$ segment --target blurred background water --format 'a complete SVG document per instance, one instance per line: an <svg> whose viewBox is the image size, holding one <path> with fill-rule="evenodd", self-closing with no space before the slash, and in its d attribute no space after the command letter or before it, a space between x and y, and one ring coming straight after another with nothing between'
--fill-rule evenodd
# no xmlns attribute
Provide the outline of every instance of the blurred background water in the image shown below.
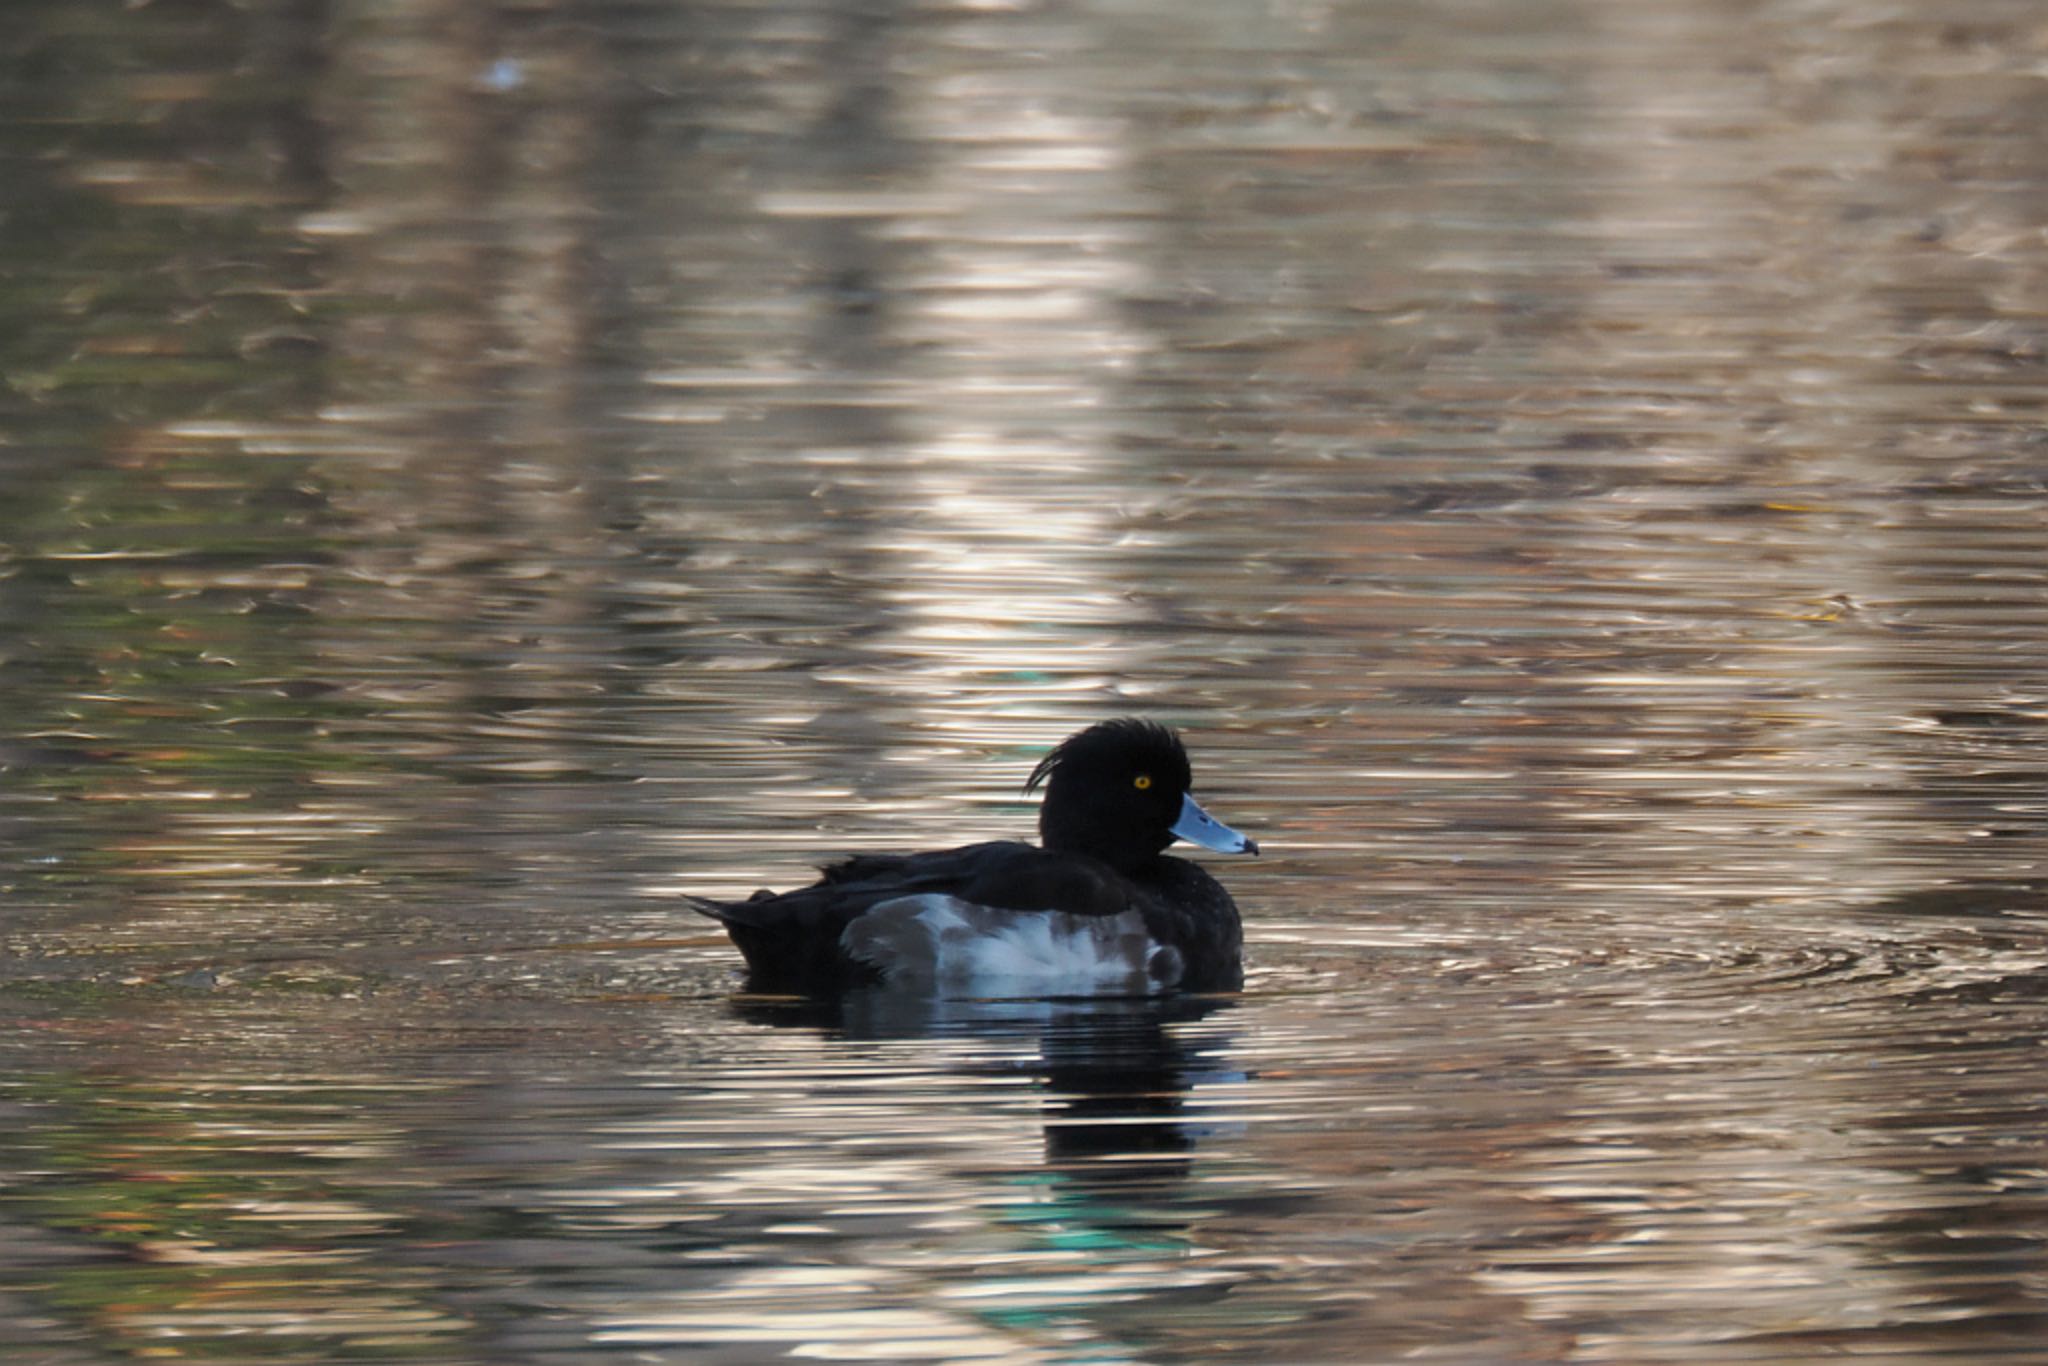
<svg viewBox="0 0 2048 1366"><path fill-rule="evenodd" d="M2035 0L1402 0L1138 1L10 0L0 84L0 1332L22 1362L1468 1361L2048 1360L2048 763L2048 239L2048 15ZM1154 1006L806 1004L740 996L735 953L677 898L789 884L822 856L1028 833L1022 778L1047 745L1094 718L1135 711L1184 729L1205 801L1268 851L1218 868L1248 912L1244 995Z"/></svg>

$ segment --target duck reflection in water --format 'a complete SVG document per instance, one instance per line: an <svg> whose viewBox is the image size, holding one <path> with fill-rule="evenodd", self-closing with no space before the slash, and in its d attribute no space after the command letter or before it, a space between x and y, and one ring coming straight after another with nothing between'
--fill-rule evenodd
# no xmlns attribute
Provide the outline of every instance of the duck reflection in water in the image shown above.
<svg viewBox="0 0 2048 1366"><path fill-rule="evenodd" d="M1242 982L1240 916L1230 894L1199 865L1163 853L1178 838L1223 853L1258 854L1257 843L1211 817L1192 796L1190 760L1177 734L1154 721L1126 718L1101 722L1062 741L1032 772L1025 789L1046 788L1039 816L1041 845L1004 840L924 853L855 856L824 868L821 881L796 891L758 893L742 903L691 899L694 908L721 921L746 960L755 991L819 994L878 984L938 996L1126 996L1238 990Z"/></svg>
<svg viewBox="0 0 2048 1366"><path fill-rule="evenodd" d="M1046 1170L1059 1178L1056 1187L1039 1191L1073 1218L1073 1201L1168 1199L1189 1179L1197 1148L1227 1127L1189 1098L1201 1086L1238 1086L1248 1079L1229 1062L1234 1036L1219 1025L1236 1003L1230 996L1172 994L1147 998L949 1000L879 987L853 989L830 997L738 996L731 1009L749 1023L810 1030L851 1042L926 1039L973 1043L943 1069L968 1077L1028 1078L1042 1098ZM1137 1220L1161 1228L1177 1221L1166 1208ZM1120 1202L1116 1219L1136 1217ZM1113 1216L1100 1210L1085 1221Z"/></svg>

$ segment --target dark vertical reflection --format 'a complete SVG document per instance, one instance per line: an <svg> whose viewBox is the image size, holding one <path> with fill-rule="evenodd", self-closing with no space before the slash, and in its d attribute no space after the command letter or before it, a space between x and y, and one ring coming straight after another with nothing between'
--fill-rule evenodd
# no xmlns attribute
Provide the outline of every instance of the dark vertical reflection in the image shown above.
<svg viewBox="0 0 2048 1366"><path fill-rule="evenodd" d="M296 202L322 204L335 189L331 165L330 130L309 101L308 92L321 88L328 80L334 0L288 0L253 15L250 62L268 88L262 108L263 134L276 160L275 178L282 191Z"/></svg>

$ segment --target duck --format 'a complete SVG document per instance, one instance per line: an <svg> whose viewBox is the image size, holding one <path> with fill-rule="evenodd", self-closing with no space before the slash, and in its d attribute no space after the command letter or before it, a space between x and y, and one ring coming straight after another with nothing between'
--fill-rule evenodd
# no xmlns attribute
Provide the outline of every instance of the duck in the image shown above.
<svg viewBox="0 0 2048 1366"><path fill-rule="evenodd" d="M1258 855L1258 843L1210 815L1194 797L1189 753L1175 730L1154 720L1124 716L1090 725L1054 747L1032 770L1023 791L1045 790L1038 814L1039 844L1007 839L927 852L859 854L825 865L817 882L788 892L758 891L742 902L689 897L692 908L719 921L744 959L751 992L817 996L876 986L947 996L1150 996L1178 992L1235 992L1243 985L1240 911L1226 889L1199 864L1163 852L1178 839L1223 854Z"/></svg>

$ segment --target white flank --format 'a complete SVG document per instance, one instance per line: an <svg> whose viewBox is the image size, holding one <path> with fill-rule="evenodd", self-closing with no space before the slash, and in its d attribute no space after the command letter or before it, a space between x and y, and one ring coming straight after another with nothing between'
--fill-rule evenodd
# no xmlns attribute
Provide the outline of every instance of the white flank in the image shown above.
<svg viewBox="0 0 2048 1366"><path fill-rule="evenodd" d="M1175 984L1181 976L1180 954L1152 943L1136 910L1113 916L1079 916L1055 912L1025 912L985 907L935 893L883 902L849 924L840 941L850 956L878 968L889 983L931 989L947 995L1002 996L1148 995Z"/></svg>

